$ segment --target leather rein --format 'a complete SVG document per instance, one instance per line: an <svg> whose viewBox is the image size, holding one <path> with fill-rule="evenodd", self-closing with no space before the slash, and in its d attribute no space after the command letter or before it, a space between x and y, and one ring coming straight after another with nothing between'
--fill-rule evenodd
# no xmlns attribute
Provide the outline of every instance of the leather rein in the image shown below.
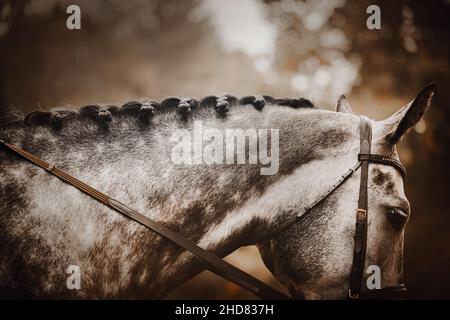
<svg viewBox="0 0 450 320"><path fill-rule="evenodd" d="M361 121L360 130L360 152L358 156L358 162L345 173L312 203L279 225L274 235L295 222L302 216L309 212L352 176L354 172L361 168L361 177L354 240L354 249L352 266L350 276L350 287L348 293L348 299L393 298L402 297L406 292L406 288L403 284L396 286L370 290L361 293L367 249L368 173L369 163L374 163L392 166L396 169L405 177L406 171L402 164L396 159L381 155L371 154L371 147L372 133L370 120L364 117L360 117ZM57 167L26 151L15 145L0 140L0 144L34 164L98 201L158 234L192 253L206 262L208 270L246 289L262 299L290 299L290 297L282 293L247 273L235 267L212 253L205 250L192 241L171 230L162 224L149 218L70 175Z"/></svg>

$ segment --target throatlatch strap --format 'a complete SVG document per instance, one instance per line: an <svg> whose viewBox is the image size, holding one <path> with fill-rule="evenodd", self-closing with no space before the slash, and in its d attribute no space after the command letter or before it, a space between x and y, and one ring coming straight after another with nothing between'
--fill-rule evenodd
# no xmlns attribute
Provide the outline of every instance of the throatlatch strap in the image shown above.
<svg viewBox="0 0 450 320"><path fill-rule="evenodd" d="M196 255L208 264L208 269L220 276L252 292L259 297L263 299L291 299L288 296L271 287L243 271L226 262L217 256L196 245L196 244L161 224L148 218L142 214L84 183L58 168L48 163L36 156L16 146L0 140L0 144L34 164L40 167L86 194L118 212L135 221Z"/></svg>
<svg viewBox="0 0 450 320"><path fill-rule="evenodd" d="M368 198L367 190L368 184L368 173L369 161L361 159L362 160L361 169L360 188L359 193L358 208L356 214L356 222L354 240L354 250L352 266L350 277L350 281L349 298L354 299L358 299L361 289L364 271L367 241L367 220ZM368 119L364 117L360 117L361 121L360 130L360 154L370 154L371 148L371 125Z"/></svg>

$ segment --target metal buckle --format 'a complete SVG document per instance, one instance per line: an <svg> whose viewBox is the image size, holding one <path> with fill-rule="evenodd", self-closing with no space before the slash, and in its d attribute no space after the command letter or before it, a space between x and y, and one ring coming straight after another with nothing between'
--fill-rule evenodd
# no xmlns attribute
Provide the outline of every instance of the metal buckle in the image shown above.
<svg viewBox="0 0 450 320"><path fill-rule="evenodd" d="M357 220L364 220L366 218L367 214L367 210L359 208L358 207L357 214Z"/></svg>
<svg viewBox="0 0 450 320"><path fill-rule="evenodd" d="M349 299L355 300L359 298L359 294L358 293L354 294L353 295L350 288L348 291L348 295Z"/></svg>

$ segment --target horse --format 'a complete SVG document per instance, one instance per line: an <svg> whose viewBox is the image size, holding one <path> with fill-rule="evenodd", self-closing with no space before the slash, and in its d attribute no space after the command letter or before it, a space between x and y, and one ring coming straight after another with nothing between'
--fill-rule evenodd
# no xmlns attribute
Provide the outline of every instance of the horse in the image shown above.
<svg viewBox="0 0 450 320"><path fill-rule="evenodd" d="M335 111L320 109L304 98L275 98L268 96L249 96L241 98L223 94L199 99L170 97L159 102L151 99L129 102L120 107L113 105L90 105L77 109L62 107L32 112L0 127L0 139L19 146L119 200L222 258L243 246L257 245L265 265L293 297L312 299L342 299L347 297L352 260L359 181L358 171L319 204L280 233L272 234L286 217L311 202L356 161L360 145L359 134L360 118L355 114L344 96L339 99ZM207 267L203 260L161 236L128 219L1 146L0 156L0 296L4 298L53 298L64 299L119 298L143 298L160 299ZM366 266L379 266L382 287L399 284L402 280L404 229L410 215L410 206L404 192L402 176L395 168L378 164L369 164L368 229ZM198 121L205 127L224 133L226 129L255 130L273 129L280 135L269 143L273 154L277 143L278 165L274 174L262 174L263 163L237 163L173 163L174 132L191 132ZM371 148L374 152L398 159L396 146L402 136L421 119L430 103L435 86L426 86L414 99L384 121L367 120L373 127ZM79 285L74 289L68 285L69 269L74 266L80 271ZM243 148L249 154L253 151L247 136Z"/></svg>

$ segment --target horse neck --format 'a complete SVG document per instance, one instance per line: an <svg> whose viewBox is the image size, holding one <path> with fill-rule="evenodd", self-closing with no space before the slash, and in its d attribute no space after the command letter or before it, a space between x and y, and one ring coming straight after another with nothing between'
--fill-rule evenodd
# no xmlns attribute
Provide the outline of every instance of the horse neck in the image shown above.
<svg viewBox="0 0 450 320"><path fill-rule="evenodd" d="M54 134L51 130L39 129L35 132L17 135L17 143L25 145L28 149L109 195L173 229L202 247L223 257L241 246L255 244L265 239L288 211L302 201L304 188L300 185L309 183L302 174L312 174L312 171L299 171L302 167L320 160L324 155L345 140L347 133L321 120L331 118L329 113L324 115L318 111L300 111L289 108L267 106L263 112L243 108L231 111L226 121L204 115L205 125L221 129L230 128L276 128L280 129L279 161L280 165L276 175L261 176L261 165L176 165L170 161L173 145L169 143L173 130L179 127L179 123L161 119L154 119L164 123L145 130L129 130L131 125L112 123L110 131L100 132L96 129L85 132ZM163 249L151 251L135 263L147 265L149 260L162 262L160 270L152 270L159 273L150 276L152 287L159 286L162 294L203 270L205 266L191 254L171 245L169 241L143 229L140 234L139 246ZM101 215L106 213L96 208L88 214ZM194 121L182 125L187 129L193 129ZM321 129L317 123L326 123ZM114 132L114 126L122 129ZM99 240L106 235L98 234Z"/></svg>
<svg viewBox="0 0 450 320"><path fill-rule="evenodd" d="M355 132L350 132L340 122L332 123L333 114L329 113L295 111L278 107L275 111L269 108L262 113L249 115L252 124L247 124L245 116L239 115L240 121L235 123L231 117L225 126L247 128L252 126L280 129L280 166L277 174L270 176L262 176L258 166L243 165L225 166L200 166L181 169L171 176L176 182L169 190L178 196L169 205L167 212L174 217L173 224L177 231L196 242L200 246L223 257L241 246L256 244L268 239L277 228L280 222L295 213L295 209L313 200L317 193L323 192L323 184L333 180L348 169L346 161L335 163L333 158L334 152L342 154L343 145ZM186 252L170 259L172 263L166 264L171 283L180 283L205 268L192 254ZM315 184L313 178L318 171L327 167L337 169L328 177L320 177ZM343 123L349 119L340 119ZM330 161L323 160L330 156Z"/></svg>

